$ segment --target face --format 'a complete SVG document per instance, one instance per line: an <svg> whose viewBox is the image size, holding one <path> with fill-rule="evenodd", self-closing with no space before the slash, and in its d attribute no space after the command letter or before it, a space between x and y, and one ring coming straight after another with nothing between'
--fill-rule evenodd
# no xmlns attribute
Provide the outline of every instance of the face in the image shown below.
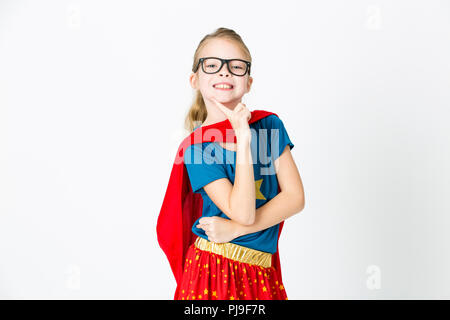
<svg viewBox="0 0 450 320"><path fill-rule="evenodd" d="M253 79L247 73L243 76L237 76L230 73L225 62L221 69L217 73L211 74L206 74L202 69L200 65L196 73L192 73L190 79L191 86L195 89L200 90L204 100L207 105L212 104L211 97L228 106L234 108L235 105L240 102L244 94L250 91L251 86ZM232 41L224 39L211 39L203 48L199 54L199 58L204 57L218 57L224 59L242 59L248 61L237 45ZM231 89L216 88L215 85L224 82L232 85Z"/></svg>

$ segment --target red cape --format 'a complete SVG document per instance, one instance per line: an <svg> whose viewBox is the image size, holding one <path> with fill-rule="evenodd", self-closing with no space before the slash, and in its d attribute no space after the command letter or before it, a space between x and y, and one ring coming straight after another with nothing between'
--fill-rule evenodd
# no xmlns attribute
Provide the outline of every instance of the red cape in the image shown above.
<svg viewBox="0 0 450 320"><path fill-rule="evenodd" d="M171 268L177 282L177 286L174 298L176 297L180 286L183 272L183 265L188 248L198 236L191 231L191 229L195 221L202 216L203 199L200 193L193 193L186 167L184 163L184 153L187 147L195 143L210 142L214 141L219 142L236 142L236 138L230 122L228 119L208 126L201 127L193 132L183 140L178 149L172 169L162 206L159 215L156 228L158 241L160 246L168 258ZM272 264L275 268L279 279L282 283L278 245L278 241L283 227L284 221L280 222L277 244L277 252L272 255ZM250 124L270 115L278 115L269 111L259 110L253 110L251 114ZM278 187L278 194L280 191L280 187Z"/></svg>

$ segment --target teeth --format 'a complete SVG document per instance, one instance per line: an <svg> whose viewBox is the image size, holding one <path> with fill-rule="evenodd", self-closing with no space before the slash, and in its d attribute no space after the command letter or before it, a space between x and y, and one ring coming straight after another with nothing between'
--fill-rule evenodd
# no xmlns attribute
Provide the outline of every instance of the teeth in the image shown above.
<svg viewBox="0 0 450 320"><path fill-rule="evenodd" d="M218 84L220 85L215 85L216 88L231 88L231 86L223 84Z"/></svg>

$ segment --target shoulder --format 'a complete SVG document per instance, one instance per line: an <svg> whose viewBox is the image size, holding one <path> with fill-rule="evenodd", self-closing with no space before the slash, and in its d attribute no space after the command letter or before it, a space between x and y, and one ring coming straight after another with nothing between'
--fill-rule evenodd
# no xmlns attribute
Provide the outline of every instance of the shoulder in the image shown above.
<svg viewBox="0 0 450 320"><path fill-rule="evenodd" d="M185 163L189 164L196 163L203 163L202 159L203 160L208 160L207 163L213 160L222 156L222 148L215 142L205 142L199 143L189 145L186 149L184 153L184 159Z"/></svg>
<svg viewBox="0 0 450 320"><path fill-rule="evenodd" d="M273 113L257 121L262 128L270 129L273 128L280 128L282 124L282 122L278 115L274 113Z"/></svg>
<svg viewBox="0 0 450 320"><path fill-rule="evenodd" d="M184 152L184 162L187 164L191 164L193 159L196 154L202 154L203 147L201 143L200 144L196 143L197 144L192 144L186 147L185 151Z"/></svg>
<svg viewBox="0 0 450 320"><path fill-rule="evenodd" d="M268 117L271 119L269 119L271 126L271 128L278 129L284 127L283 121L281 119L278 115L272 115Z"/></svg>

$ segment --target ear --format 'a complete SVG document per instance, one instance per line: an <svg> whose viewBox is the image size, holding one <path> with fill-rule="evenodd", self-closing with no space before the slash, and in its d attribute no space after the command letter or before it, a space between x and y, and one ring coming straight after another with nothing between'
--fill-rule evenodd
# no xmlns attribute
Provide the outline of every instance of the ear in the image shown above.
<svg viewBox="0 0 450 320"><path fill-rule="evenodd" d="M189 76L189 81L191 85L192 88L194 89L198 89L198 78L197 73L191 73L190 78Z"/></svg>
<svg viewBox="0 0 450 320"><path fill-rule="evenodd" d="M246 92L248 93L250 91L253 81L253 79L250 75L247 82L247 88Z"/></svg>

